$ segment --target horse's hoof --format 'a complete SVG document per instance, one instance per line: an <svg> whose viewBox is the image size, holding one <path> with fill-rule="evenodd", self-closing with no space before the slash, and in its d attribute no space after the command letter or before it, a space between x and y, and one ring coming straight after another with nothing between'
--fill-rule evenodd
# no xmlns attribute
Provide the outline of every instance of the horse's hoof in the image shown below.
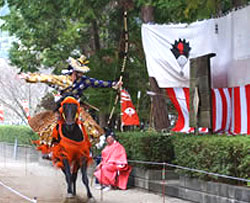
<svg viewBox="0 0 250 203"><path fill-rule="evenodd" d="M67 193L66 199L67 198L73 198L75 196L71 193Z"/></svg>
<svg viewBox="0 0 250 203"><path fill-rule="evenodd" d="M94 197L91 197L90 199L89 197L87 203L96 203L96 201Z"/></svg>

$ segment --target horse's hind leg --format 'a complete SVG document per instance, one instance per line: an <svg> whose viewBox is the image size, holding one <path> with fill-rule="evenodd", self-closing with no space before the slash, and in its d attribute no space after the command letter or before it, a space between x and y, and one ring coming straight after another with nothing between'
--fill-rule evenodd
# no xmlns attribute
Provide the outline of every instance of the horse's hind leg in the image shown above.
<svg viewBox="0 0 250 203"><path fill-rule="evenodd" d="M87 160L85 159L84 158L83 163L81 169L82 176L82 180L87 190L87 194L88 198L92 198L93 196L91 192L89 187L89 183L87 175Z"/></svg>
<svg viewBox="0 0 250 203"><path fill-rule="evenodd" d="M69 162L65 159L63 161L64 166L64 170L63 171L65 175L67 184L67 192L69 196L71 194L72 196L72 189L71 174Z"/></svg>

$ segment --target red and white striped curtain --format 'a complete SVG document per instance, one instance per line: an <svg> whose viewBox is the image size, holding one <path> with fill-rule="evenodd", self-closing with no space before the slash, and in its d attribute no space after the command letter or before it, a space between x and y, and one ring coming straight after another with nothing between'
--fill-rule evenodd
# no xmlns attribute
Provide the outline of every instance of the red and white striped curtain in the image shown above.
<svg viewBox="0 0 250 203"><path fill-rule="evenodd" d="M250 84L249 85L231 88L224 88L212 89L212 114L213 118L212 129L215 133L223 132L235 134L250 134ZM174 128L173 127L172 131L189 133L195 130L189 126L189 88L166 88L167 94L173 103L178 113L178 118ZM207 128L200 128L199 130L202 132L207 132Z"/></svg>

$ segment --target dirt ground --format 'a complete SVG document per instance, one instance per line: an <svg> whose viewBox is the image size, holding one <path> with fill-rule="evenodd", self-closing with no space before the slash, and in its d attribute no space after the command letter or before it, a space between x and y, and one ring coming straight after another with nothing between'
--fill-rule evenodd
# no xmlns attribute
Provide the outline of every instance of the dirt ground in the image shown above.
<svg viewBox="0 0 250 203"><path fill-rule="evenodd" d="M37 202L42 203L66 203L87 202L85 188L81 182L80 173L79 174L77 184L77 197L70 199L66 199L66 185L64 176L61 171L57 170L50 165L44 166L37 163L27 163L7 162L0 162L0 203L9 203L16 202L20 203L25 202L32 202L19 196L23 195L32 200L35 196L37 198ZM188 201L178 199L166 196L164 199L161 195L147 192L147 191L135 188L130 188L124 191L120 190L113 190L102 192L94 188L93 178L90 177L91 190L95 198L95 202L110 203L161 203L159 202L168 203L187 203ZM20 193L19 195L10 190L12 189ZM8 189L5 187L11 187Z"/></svg>

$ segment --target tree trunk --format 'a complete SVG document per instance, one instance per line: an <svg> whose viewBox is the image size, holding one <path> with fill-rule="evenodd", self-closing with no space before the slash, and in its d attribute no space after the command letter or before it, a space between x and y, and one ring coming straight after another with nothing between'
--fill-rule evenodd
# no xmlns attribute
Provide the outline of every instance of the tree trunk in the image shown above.
<svg viewBox="0 0 250 203"><path fill-rule="evenodd" d="M94 19L91 24L92 24L91 31L91 47L93 52L95 53L95 52L100 50L100 38L99 40L98 28L97 23Z"/></svg>
<svg viewBox="0 0 250 203"><path fill-rule="evenodd" d="M165 100L165 91L162 90L164 89L159 88L155 78L151 77L149 77L150 86L151 86L153 92L157 93L155 94L157 95L153 96L152 102L153 107L152 111L153 115L153 120L155 128L158 131L160 131L169 127L169 121L168 117L167 106Z"/></svg>
<svg viewBox="0 0 250 203"><path fill-rule="evenodd" d="M221 1L215 0L215 7L216 15L220 15L218 16L222 15L222 5Z"/></svg>
<svg viewBox="0 0 250 203"><path fill-rule="evenodd" d="M232 0L233 7L238 7L244 5L246 2L246 0Z"/></svg>
<svg viewBox="0 0 250 203"><path fill-rule="evenodd" d="M154 22L154 7L150 5L146 5L142 7L141 10L141 16L144 23L147 23Z"/></svg>
<svg viewBox="0 0 250 203"><path fill-rule="evenodd" d="M159 87L155 79L156 78L150 77L149 80L152 91L156 93L156 94L152 99L152 110L154 126L157 131L160 131L169 127L169 121L168 117L167 106L165 100L165 91ZM153 23L154 21L154 7L149 5L145 6L143 6L141 10L142 19L144 23Z"/></svg>

